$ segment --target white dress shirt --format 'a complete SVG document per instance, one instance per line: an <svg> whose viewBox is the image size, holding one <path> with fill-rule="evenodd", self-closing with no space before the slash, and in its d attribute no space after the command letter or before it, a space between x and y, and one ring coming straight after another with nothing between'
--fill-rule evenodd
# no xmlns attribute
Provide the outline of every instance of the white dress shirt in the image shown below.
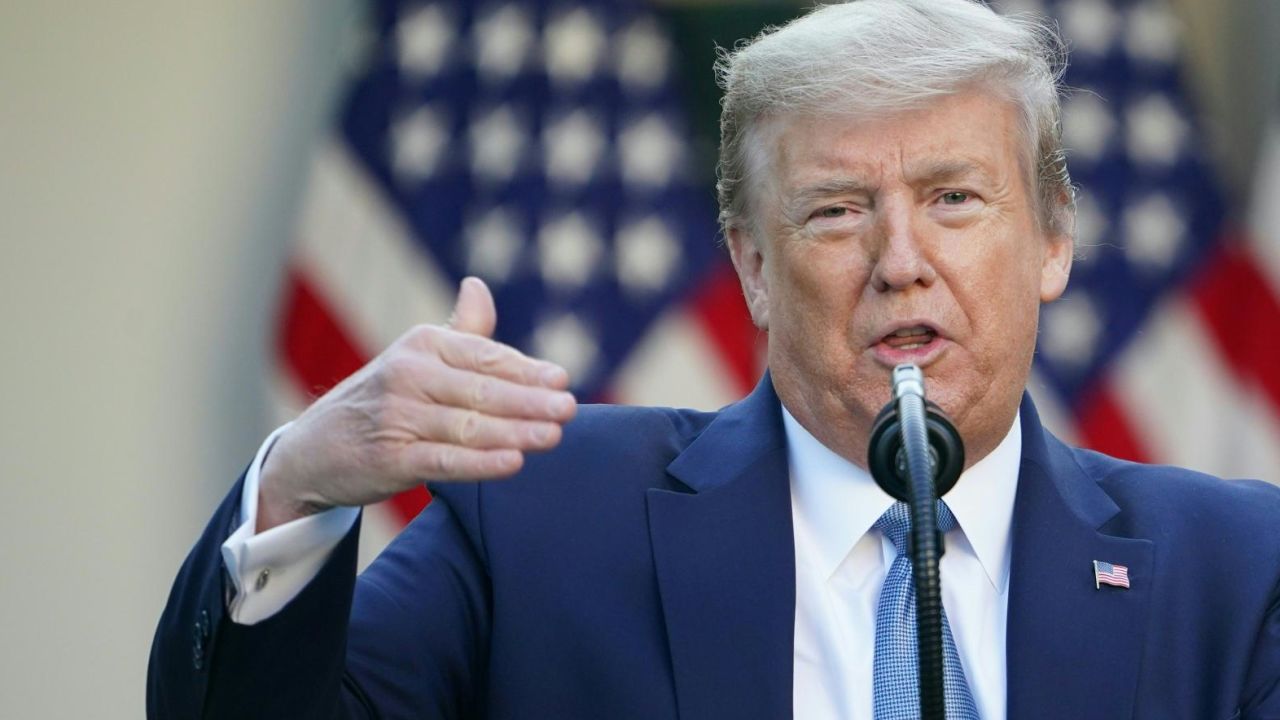
<svg viewBox="0 0 1280 720"><path fill-rule="evenodd" d="M793 705L795 718L802 720L872 720L875 617L881 587L897 552L891 540L871 527L895 500L878 487L868 472L850 463L820 443L783 408L789 453L796 560L796 601ZM1010 555L1009 538L1021 450L1020 423L1016 417L1009 432L995 450L963 473L956 486L944 497L959 525L945 536L945 553L940 562L944 606L977 709L984 720L1004 720L1006 711L1005 643Z"/></svg>
<svg viewBox="0 0 1280 720"><path fill-rule="evenodd" d="M883 580L897 553L892 543L870 527L894 501L873 482L869 474L822 445L783 408L784 424L789 449L796 562L796 591L793 707L798 720L872 720L872 671L876 608ZM1010 553L1009 537L1021 448L1020 425L1016 418L1009 432L994 452L968 469L945 499L958 521L958 528L946 534L946 552L940 563L944 606L979 713L986 720L1005 719L1005 641ZM266 439L246 474L241 501L240 525L222 545L223 560L236 590L227 608L233 622L251 625L273 616L298 594L316 574L359 515L356 508L336 508L255 534L259 472L268 451L286 424Z"/></svg>
<svg viewBox="0 0 1280 720"><path fill-rule="evenodd" d="M260 470L267 454L278 436L288 428L288 423L275 431L264 441L246 474L241 497L240 525L224 542L221 548L224 563L235 590L228 601L228 614L235 623L253 625L276 614L316 576L331 553L359 517L359 509L351 507L335 508L281 525L261 533L255 533Z"/></svg>

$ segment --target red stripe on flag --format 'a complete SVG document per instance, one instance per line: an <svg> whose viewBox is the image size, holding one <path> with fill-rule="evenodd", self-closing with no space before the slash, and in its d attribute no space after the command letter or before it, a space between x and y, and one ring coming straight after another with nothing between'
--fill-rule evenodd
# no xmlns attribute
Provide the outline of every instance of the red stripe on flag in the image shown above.
<svg viewBox="0 0 1280 720"><path fill-rule="evenodd" d="M327 304L299 269L292 267L287 272L278 351L288 375L306 396L316 398L367 363L367 355L359 350Z"/></svg>
<svg viewBox="0 0 1280 720"><path fill-rule="evenodd" d="M1233 371L1261 386L1276 412L1280 413L1280 336L1276 331L1280 326L1280 303L1269 281L1259 270L1247 247L1236 238L1230 237L1222 242L1191 286L1191 295L1207 329L1215 339L1215 345Z"/></svg>
<svg viewBox="0 0 1280 720"><path fill-rule="evenodd" d="M1083 398L1077 409L1077 424L1081 443L1087 447L1123 459L1139 462L1149 462L1150 455L1139 438L1129 417L1112 392L1104 385L1100 385Z"/></svg>
<svg viewBox="0 0 1280 720"><path fill-rule="evenodd" d="M431 502L431 495L423 484L394 496L388 500L388 504L395 512L402 524L406 525L418 515Z"/></svg>
<svg viewBox="0 0 1280 720"><path fill-rule="evenodd" d="M718 263L695 293L691 310L734 378L739 390L745 394L753 389L761 374L760 359L766 335L756 328L747 310L737 276L731 264L727 261Z"/></svg>
<svg viewBox="0 0 1280 720"><path fill-rule="evenodd" d="M367 363L367 355L360 351L327 303L298 268L290 267L286 276L285 293L279 338L278 352L287 375L307 397L319 396ZM407 523L429 503L430 496L425 487L420 486L391 498L389 502L403 524Z"/></svg>

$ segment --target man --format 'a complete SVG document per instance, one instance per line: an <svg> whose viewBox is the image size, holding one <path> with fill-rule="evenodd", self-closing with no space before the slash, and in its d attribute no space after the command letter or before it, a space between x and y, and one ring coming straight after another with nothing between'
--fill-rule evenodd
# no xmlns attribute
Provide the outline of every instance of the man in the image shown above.
<svg viewBox="0 0 1280 720"><path fill-rule="evenodd" d="M1261 483L1226 483L1186 471L1133 465L1066 447L1044 431L1024 391L1034 350L1039 305L1063 293L1071 264L1072 193L1059 141L1055 46L1050 33L964 0L864 0L821 9L726 56L720 198L725 235L753 318L769 335L769 372L750 397L715 414L655 408L574 408L563 370L488 341L496 311L482 282L465 280L448 327L417 327L270 439L215 516L180 574L154 642L148 697L152 717L910 718L915 672L892 662L897 618L879 614L900 591L892 502L867 477L865 453L871 421L888 398L889 370L905 360L924 368L930 396L951 415L966 442L968 465L943 514L955 517L942 564L951 718L1280 718L1280 540L1280 491ZM362 576L354 577L356 508L412 486L429 477L437 499Z"/></svg>

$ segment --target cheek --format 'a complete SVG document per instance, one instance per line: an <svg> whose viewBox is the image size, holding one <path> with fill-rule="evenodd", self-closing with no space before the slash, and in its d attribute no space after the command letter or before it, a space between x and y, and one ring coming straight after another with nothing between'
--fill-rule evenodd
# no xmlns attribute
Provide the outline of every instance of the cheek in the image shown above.
<svg viewBox="0 0 1280 720"><path fill-rule="evenodd" d="M1029 362L1035 346L1039 304L1039 273L1023 268L1011 268L1008 272L997 273L988 292L977 300L979 310L982 314L980 324L982 338L979 347L986 365L985 372L995 377Z"/></svg>
<svg viewBox="0 0 1280 720"><path fill-rule="evenodd" d="M839 372L847 371L847 361L838 359L850 343L849 334L859 297L857 260L852 247L797 239L792 245L775 254L768 272L770 279L770 344L774 351L787 355L791 362L817 372L826 365L840 366Z"/></svg>
<svg viewBox="0 0 1280 720"><path fill-rule="evenodd" d="M992 354L1016 352L1025 344L1034 344L1041 287L1041 266L1039 254L1028 244L1034 241L1026 237L1009 237L997 243L973 246L981 251L972 253L962 267L955 267L951 277L957 299L969 321L979 344Z"/></svg>
<svg viewBox="0 0 1280 720"><path fill-rule="evenodd" d="M809 331L830 334L843 326L843 322L854 309L860 293L859 276L859 263L851 245L818 243L810 241L800 241L787 253L780 253L774 266L771 299L771 311L792 318L793 324Z"/></svg>

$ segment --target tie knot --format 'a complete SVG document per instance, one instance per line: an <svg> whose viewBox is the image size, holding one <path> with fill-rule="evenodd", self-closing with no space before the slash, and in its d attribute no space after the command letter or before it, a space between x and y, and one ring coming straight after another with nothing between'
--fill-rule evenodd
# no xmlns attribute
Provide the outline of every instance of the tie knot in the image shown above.
<svg viewBox="0 0 1280 720"><path fill-rule="evenodd" d="M897 501L873 524L873 529L878 529L888 537L900 553L907 553L911 524L911 515L910 506L903 502ZM939 529L943 534L958 526L956 519L945 503L939 498L936 509Z"/></svg>

